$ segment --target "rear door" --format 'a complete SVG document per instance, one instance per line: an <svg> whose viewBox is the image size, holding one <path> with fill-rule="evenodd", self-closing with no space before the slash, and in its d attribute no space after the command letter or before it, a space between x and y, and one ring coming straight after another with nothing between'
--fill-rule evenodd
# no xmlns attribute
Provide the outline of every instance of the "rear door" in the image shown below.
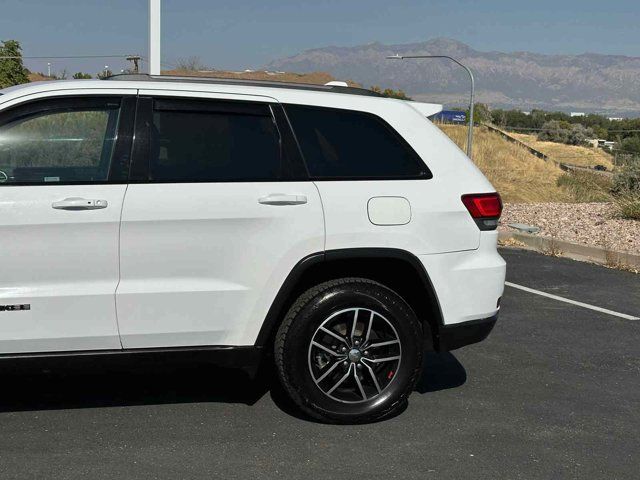
<svg viewBox="0 0 640 480"><path fill-rule="evenodd" d="M0 353L112 349L121 348L116 321L115 292L118 280L118 241L120 214L126 187L136 91L131 96L111 95L70 95L53 98L32 100L28 98L1 109L0 117Z"/></svg>
<svg viewBox="0 0 640 480"><path fill-rule="evenodd" d="M273 98L207 94L188 98L189 92L140 91L133 167L122 216L121 241L121 279L117 294L117 307L122 343L125 348L207 345L249 345L254 343L267 311L285 278L301 258L324 249L323 215L318 191L313 183L309 181L280 106Z"/></svg>
<svg viewBox="0 0 640 480"><path fill-rule="evenodd" d="M479 247L480 231L459 198L468 178L475 179L467 158L446 138L443 146L436 128L403 101L380 99L361 103L363 110L350 109L357 99L338 98L335 102L346 108L329 108L320 106L284 105L311 176L318 188L322 197L326 226L326 249L373 247L394 247L419 255L475 249ZM440 165L449 159L448 175L433 176L423 159ZM460 176L455 178L456 169L461 167ZM480 175L481 185L488 185ZM465 158L462 165L458 156Z"/></svg>

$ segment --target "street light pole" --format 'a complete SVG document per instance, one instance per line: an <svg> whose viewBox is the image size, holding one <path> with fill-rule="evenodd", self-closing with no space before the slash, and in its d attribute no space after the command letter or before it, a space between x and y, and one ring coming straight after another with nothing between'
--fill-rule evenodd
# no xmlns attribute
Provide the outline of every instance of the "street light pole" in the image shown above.
<svg viewBox="0 0 640 480"><path fill-rule="evenodd" d="M149 0L149 74L154 75L161 75L161 0Z"/></svg>
<svg viewBox="0 0 640 480"><path fill-rule="evenodd" d="M467 154L470 159L472 156L473 129L474 107L475 83L472 71L466 66L456 59L452 57L444 55L393 55L386 58L389 59L396 59L400 60L407 59L447 59L452 61L461 67L465 69L469 76L471 84L469 115L469 122L467 144Z"/></svg>

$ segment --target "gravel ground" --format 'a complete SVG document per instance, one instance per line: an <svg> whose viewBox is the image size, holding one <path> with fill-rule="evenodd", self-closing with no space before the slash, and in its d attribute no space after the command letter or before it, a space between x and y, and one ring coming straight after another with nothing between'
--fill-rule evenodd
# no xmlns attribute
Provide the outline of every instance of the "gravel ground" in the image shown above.
<svg viewBox="0 0 640 480"><path fill-rule="evenodd" d="M554 237L559 239L593 246L604 247L612 250L636 254L640 254L640 221L616 218L615 206L610 203L534 203L530 204L506 204L500 222L500 230L513 231L507 224L512 223L523 223L541 228L540 235Z"/></svg>

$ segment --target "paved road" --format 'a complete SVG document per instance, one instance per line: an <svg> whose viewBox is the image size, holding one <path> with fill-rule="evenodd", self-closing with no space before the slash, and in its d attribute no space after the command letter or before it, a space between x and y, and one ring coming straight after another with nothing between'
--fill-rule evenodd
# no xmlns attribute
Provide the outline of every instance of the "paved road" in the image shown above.
<svg viewBox="0 0 640 480"><path fill-rule="evenodd" d="M426 372L406 411L389 421L363 426L327 426L296 418L284 402L259 383L240 378L237 372L214 371L208 368L95 375L68 372L24 377L0 375L0 479L125 478L232 478L501 479L600 478L637 479L640 475L640 321L625 320L508 287L499 324L486 342L448 354L428 356ZM510 282L629 314L640 314L640 276L517 250L504 250Z"/></svg>

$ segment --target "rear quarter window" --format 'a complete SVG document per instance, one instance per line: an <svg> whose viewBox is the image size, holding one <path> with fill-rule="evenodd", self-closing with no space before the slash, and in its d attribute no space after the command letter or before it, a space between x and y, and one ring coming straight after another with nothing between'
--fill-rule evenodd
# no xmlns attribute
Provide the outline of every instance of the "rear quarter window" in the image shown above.
<svg viewBox="0 0 640 480"><path fill-rule="evenodd" d="M432 178L431 173L420 157L402 137L387 123L378 116L368 113L349 110L295 105L286 105L285 107L311 176L315 179L389 179Z"/></svg>

